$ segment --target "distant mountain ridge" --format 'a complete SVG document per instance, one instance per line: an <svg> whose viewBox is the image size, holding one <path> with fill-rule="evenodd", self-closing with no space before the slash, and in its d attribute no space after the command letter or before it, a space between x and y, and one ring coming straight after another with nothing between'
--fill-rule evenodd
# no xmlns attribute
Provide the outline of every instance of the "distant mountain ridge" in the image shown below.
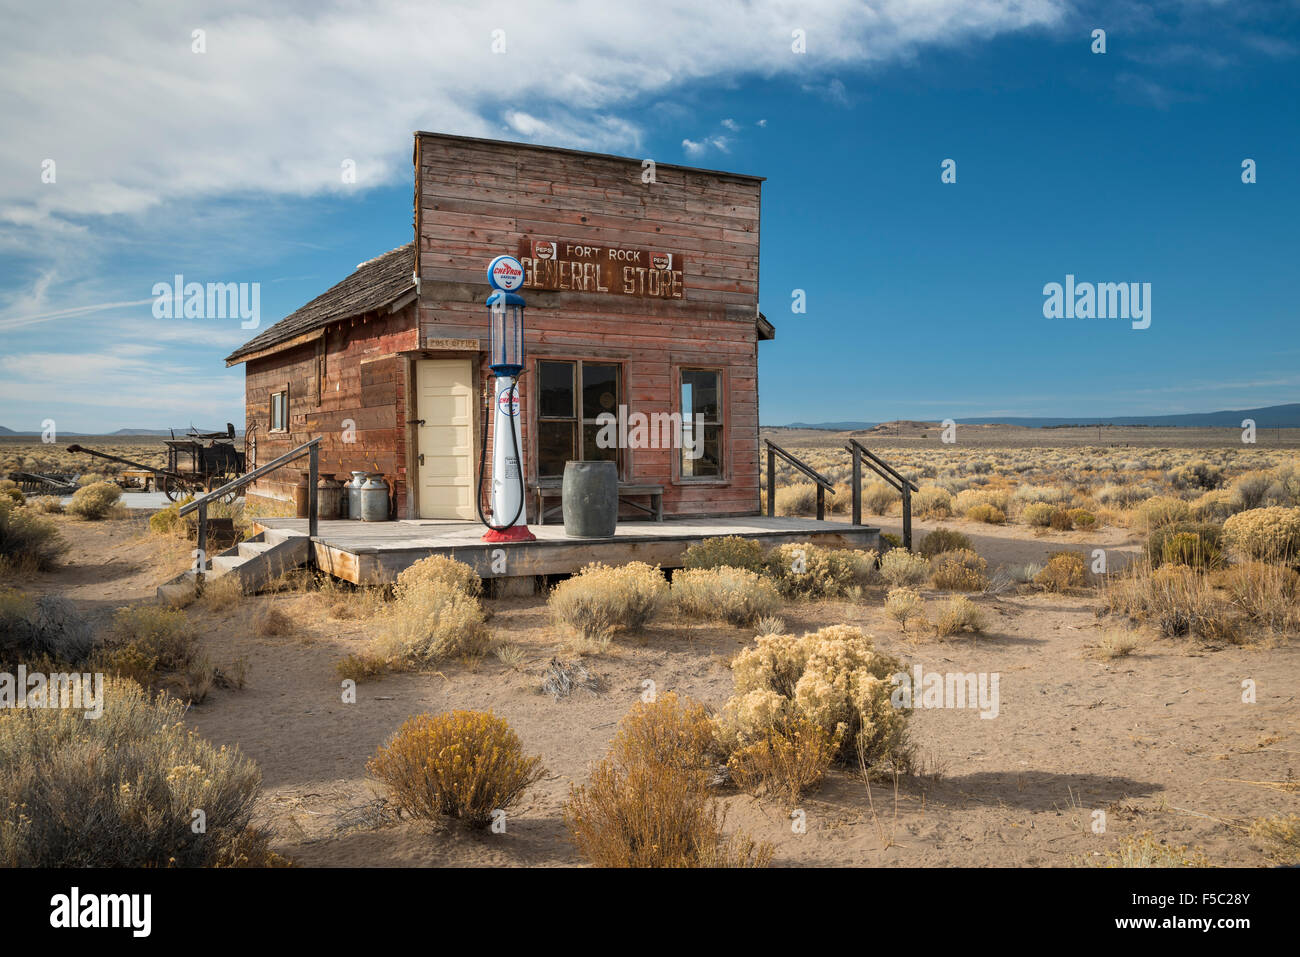
<svg viewBox="0 0 1300 957"><path fill-rule="evenodd" d="M1047 428L1067 426L1095 426L1099 425L1206 428L1241 428L1243 419L1253 419L1257 428L1300 428L1300 402L1252 409L1158 415L1095 417L990 417L954 419L958 424L977 425L1001 424L1034 428ZM881 423L870 421L838 421L819 423L791 423L783 428L840 431L868 429Z"/></svg>
<svg viewBox="0 0 1300 957"><path fill-rule="evenodd" d="M142 429L124 428L109 432L84 432L59 430L56 435L73 437L96 436L135 436L168 437L174 433L178 437L183 436L190 427L184 426L173 430L165 429ZM39 431L16 431L0 425L0 436L31 437L40 437L43 433ZM242 434L242 430L237 430L236 435ZM216 429L211 431L220 431Z"/></svg>
<svg viewBox="0 0 1300 957"><path fill-rule="evenodd" d="M1158 415L1095 417L984 417L955 419L958 424L979 425L1001 424L1034 428L1047 428L1069 426L1095 426L1099 425L1202 428L1240 428L1243 419L1253 419L1257 428L1300 428L1300 402L1250 409ZM834 431L868 430L882 423L875 421L852 420L814 423L798 422L763 428L812 429ZM90 432L60 431L59 436L170 436L172 429L152 429L122 428L111 432ZM0 425L0 436L40 437L41 431L16 431ZM178 437L184 435L189 425L174 429ZM935 422L922 419L917 422Z"/></svg>

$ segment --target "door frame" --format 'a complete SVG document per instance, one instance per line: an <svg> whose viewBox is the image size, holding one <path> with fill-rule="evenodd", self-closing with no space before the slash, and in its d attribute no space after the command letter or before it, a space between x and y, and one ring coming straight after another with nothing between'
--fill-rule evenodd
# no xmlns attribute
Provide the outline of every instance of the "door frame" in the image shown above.
<svg viewBox="0 0 1300 957"><path fill-rule="evenodd" d="M469 361L471 366L472 409L471 414L471 455L472 459L471 482L474 486L473 495L477 497L477 460L481 446L481 395L483 386L482 365L484 354L481 349L424 349L406 354L406 387L405 391L406 421L404 425L407 469L407 503L405 519L420 520L420 481L418 430L418 361L428 359L464 359Z"/></svg>

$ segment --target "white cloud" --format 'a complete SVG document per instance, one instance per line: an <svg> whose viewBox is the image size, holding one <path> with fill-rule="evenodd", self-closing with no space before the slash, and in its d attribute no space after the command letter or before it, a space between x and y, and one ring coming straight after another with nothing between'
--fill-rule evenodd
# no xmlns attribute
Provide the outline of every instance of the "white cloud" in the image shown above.
<svg viewBox="0 0 1300 957"><path fill-rule="evenodd" d="M729 140L722 136L711 136L698 141L687 139L682 139L682 146L687 155L693 157L699 157L713 149L724 153L729 152Z"/></svg>
<svg viewBox="0 0 1300 957"><path fill-rule="evenodd" d="M92 0L47 7L10 8L0 40L0 112L7 120L0 146L0 214L10 224L142 211L169 199L256 190L297 195L341 189L340 162L355 159L363 187L409 176L412 129L427 129L487 136L516 135L549 143L617 151L636 148L641 124L618 113L638 96L660 94L693 82L888 61L925 44L952 44L1062 19L1065 0L930 0L926 2L831 0L797 7L724 0L706 6L685 0L612 6L603 0L577 0L562 18L546 5L470 0L418 5L390 0L367 4L305 2L272 6L245 0L141 3L126 17L120 7ZM788 35L796 24L808 32L809 53L792 55ZM59 164L56 184L40 182L40 163L50 157ZM207 32L207 53L191 53L191 29ZM507 53L493 54L491 33L506 30Z"/></svg>
<svg viewBox="0 0 1300 957"><path fill-rule="evenodd" d="M0 326L10 337L0 397L8 402L80 399L99 409L127 407L146 414L219 397L231 409L241 404L240 371L204 376L211 360L196 357L184 375L170 358L183 344L227 348L247 335L233 328L150 324L139 307L159 255L181 262L220 263L243 274L266 260L248 247L263 241L272 248L294 241L274 215L281 200L411 181L411 131L423 129L637 155L648 131L693 119L682 93L707 84L732 85L744 76L794 76L799 82L911 56L923 45L953 46L1018 29L1062 23L1068 0L818 0L812 3L670 0L650 5L572 0L561 17L552 6L493 0L441 0L437 4L392 0L298 0L274 5L252 0L141 0L126 8L96 0L68 0L55 5L9 5L0 37L0 266ZM148 362L102 349L104 342L174 344L166 362ZM728 151L735 128L726 121L717 134L681 142L688 155ZM48 350L65 344L113 357L100 365ZM808 54L792 54L789 34L796 25L808 34ZM42 183L41 163L50 158L58 164L55 183ZM192 30L206 30L206 53L191 52ZM506 30L506 54L492 53L492 31ZM356 163L357 185L342 183L342 161Z"/></svg>
<svg viewBox="0 0 1300 957"><path fill-rule="evenodd" d="M156 427L160 414L168 425L181 421L214 421L243 406L243 377L235 370L228 372L214 371L211 366L159 361L160 346L136 343L107 346L93 353L33 352L0 356L0 401L15 418L0 424L20 430L47 415L61 419L60 429L71 430L115 428L139 419L147 427Z"/></svg>

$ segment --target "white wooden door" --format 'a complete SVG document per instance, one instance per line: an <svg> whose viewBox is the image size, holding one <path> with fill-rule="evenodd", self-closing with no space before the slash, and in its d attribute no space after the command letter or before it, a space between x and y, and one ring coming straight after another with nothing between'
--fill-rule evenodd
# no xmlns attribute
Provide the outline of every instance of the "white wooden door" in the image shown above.
<svg viewBox="0 0 1300 957"><path fill-rule="evenodd" d="M419 492L419 513L421 518L475 519L473 479L474 471L473 373L470 359L426 359L417 361L416 383L418 424L416 437Z"/></svg>

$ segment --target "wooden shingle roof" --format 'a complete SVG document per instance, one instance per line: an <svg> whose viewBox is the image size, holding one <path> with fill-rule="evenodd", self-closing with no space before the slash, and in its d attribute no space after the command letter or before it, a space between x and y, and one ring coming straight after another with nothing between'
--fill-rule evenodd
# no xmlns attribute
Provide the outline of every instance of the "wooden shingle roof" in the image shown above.
<svg viewBox="0 0 1300 957"><path fill-rule="evenodd" d="M362 264L346 278L236 349L226 360L227 365L233 365L256 353L262 352L337 321L389 306L416 290L413 278L414 258L414 242L392 250Z"/></svg>

